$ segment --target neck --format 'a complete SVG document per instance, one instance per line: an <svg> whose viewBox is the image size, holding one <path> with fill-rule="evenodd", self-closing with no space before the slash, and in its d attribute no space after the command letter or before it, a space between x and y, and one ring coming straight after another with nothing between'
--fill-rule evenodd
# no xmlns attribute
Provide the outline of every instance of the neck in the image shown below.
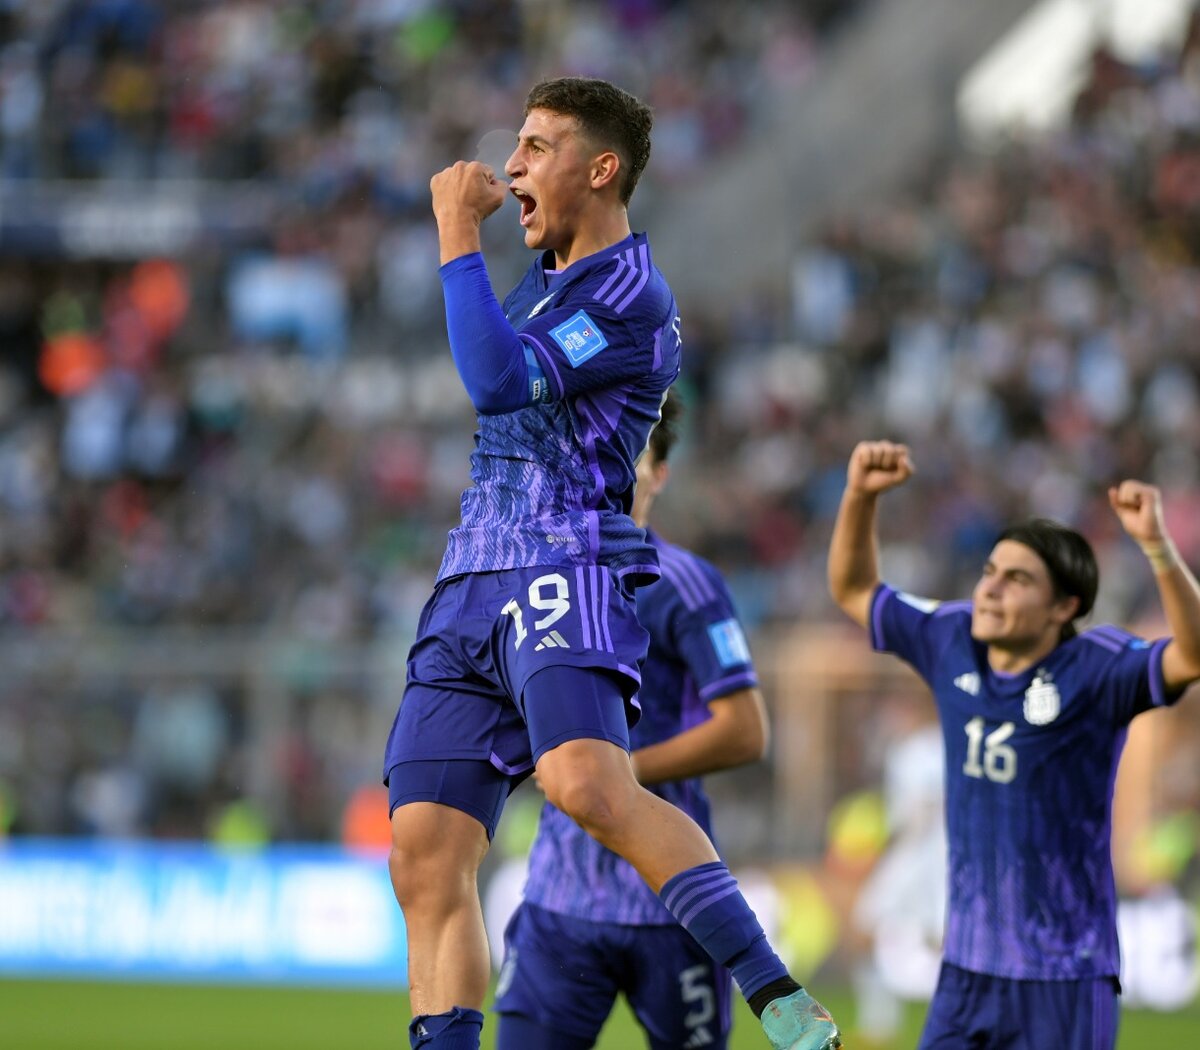
<svg viewBox="0 0 1200 1050"><path fill-rule="evenodd" d="M989 667L994 671L1006 674L1019 674L1041 661L1059 646L1059 638L1056 633L1053 637L1041 639L1027 647L1003 647L993 644L988 646L987 657Z"/></svg>
<svg viewBox="0 0 1200 1050"><path fill-rule="evenodd" d="M578 260L585 258L622 241L630 236L631 231L626 210L623 206L618 209L605 213L598 221L579 231L569 244L555 249L556 268L560 270L565 269Z"/></svg>

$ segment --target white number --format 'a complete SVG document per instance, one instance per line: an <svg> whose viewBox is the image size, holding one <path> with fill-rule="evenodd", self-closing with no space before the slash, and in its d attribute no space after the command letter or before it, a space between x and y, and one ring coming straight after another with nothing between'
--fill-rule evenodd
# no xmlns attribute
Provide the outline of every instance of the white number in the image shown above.
<svg viewBox="0 0 1200 1050"><path fill-rule="evenodd" d="M707 1045L713 1042L712 1034L701 1028L715 1017L715 997L711 982L711 968L703 963L680 972L679 978L682 1002L697 1004L685 1015L684 1022L687 1028L694 1033L691 1039L687 1042L688 1047Z"/></svg>
<svg viewBox="0 0 1200 1050"><path fill-rule="evenodd" d="M1017 771L1017 754L1014 748L1006 742L1015 730L1014 722L1006 722L990 733L984 734L985 719L978 715L963 727L968 737L967 758L962 770L966 775L977 778L985 777L995 783L1009 783L1015 778ZM982 764L980 759L982 750Z"/></svg>
<svg viewBox="0 0 1200 1050"><path fill-rule="evenodd" d="M537 631L546 629L563 617L570 609L569 591L567 581L560 575L556 573L542 576L531 583L529 589L529 604L531 608L548 612L548 615L534 622L534 627ZM541 591L544 586L554 586L556 591L554 597L546 598L542 596Z"/></svg>
<svg viewBox="0 0 1200 1050"><path fill-rule="evenodd" d="M523 623L523 615L522 610L515 598L509 601L502 609L502 614L507 614L513 617L516 634L514 648L518 649L527 635L527 631Z"/></svg>
<svg viewBox="0 0 1200 1050"><path fill-rule="evenodd" d="M548 614L534 621L533 626L535 630L546 630L570 611L569 585L561 574L554 573L541 576L531 583L528 590L528 605L533 609ZM515 631L514 648L518 649L528 634L523 619L523 610L515 597L502 608L501 613L513 616ZM543 588L554 587L554 593L551 597L543 594Z"/></svg>

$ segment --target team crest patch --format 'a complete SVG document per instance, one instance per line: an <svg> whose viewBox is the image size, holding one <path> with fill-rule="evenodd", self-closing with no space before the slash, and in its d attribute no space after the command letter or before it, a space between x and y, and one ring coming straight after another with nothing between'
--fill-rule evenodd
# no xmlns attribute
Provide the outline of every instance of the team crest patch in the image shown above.
<svg viewBox="0 0 1200 1050"><path fill-rule="evenodd" d="M532 318L542 311L545 306L554 298L556 293L552 292L537 303L532 309L527 316L527 318Z"/></svg>
<svg viewBox="0 0 1200 1050"><path fill-rule="evenodd" d="M1044 725L1053 721L1061 711L1061 696L1050 674L1043 669L1039 669L1025 694L1023 707L1024 717L1030 725Z"/></svg>
<svg viewBox="0 0 1200 1050"><path fill-rule="evenodd" d="M721 667L726 669L750 662L750 654L744 633L738 621L732 618L712 624L708 628L708 633Z"/></svg>
<svg viewBox="0 0 1200 1050"><path fill-rule="evenodd" d="M550 335L565 353L572 367L577 367L606 348L609 344L598 327L582 309L565 322L550 331Z"/></svg>

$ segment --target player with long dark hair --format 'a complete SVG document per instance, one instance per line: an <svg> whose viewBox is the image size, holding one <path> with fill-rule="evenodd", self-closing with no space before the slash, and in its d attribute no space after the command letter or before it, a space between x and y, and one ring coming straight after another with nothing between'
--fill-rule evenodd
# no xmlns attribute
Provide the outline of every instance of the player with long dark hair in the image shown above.
<svg viewBox="0 0 1200 1050"><path fill-rule="evenodd" d="M1119 965L1115 887L1110 844L1114 780L1129 721L1142 712L1173 703L1200 674L1200 590L1165 529L1159 490L1131 479L1109 489L1109 501L1122 526L1147 555L1173 637L1150 642L1110 625L1077 632L1076 621L1091 611L1100 579L1092 548L1080 533L1045 518L1022 523L1001 531L969 600L939 603L901 592L879 582L875 527L878 496L908 479L914 470L906 446L876 440L855 447L831 543L828 571L833 598L850 617L869 630L874 648L894 653L912 665L931 687L940 717L946 758L948 900L943 965L920 1045L923 1050L1057 1047L1066 1050L1102 1050L1116 1044Z"/></svg>

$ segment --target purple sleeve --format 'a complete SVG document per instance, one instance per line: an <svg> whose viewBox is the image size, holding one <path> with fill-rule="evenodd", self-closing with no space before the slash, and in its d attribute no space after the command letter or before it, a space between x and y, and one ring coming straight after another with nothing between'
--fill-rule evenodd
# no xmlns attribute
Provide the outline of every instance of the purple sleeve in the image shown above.
<svg viewBox="0 0 1200 1050"><path fill-rule="evenodd" d="M1151 643L1118 628L1105 625L1086 631L1080 640L1088 645L1086 651L1089 660L1097 665L1096 681L1099 703L1116 724L1123 725L1144 711L1174 704L1183 692L1168 693L1163 677L1162 655L1170 639L1164 638Z"/></svg>
<svg viewBox="0 0 1200 1050"><path fill-rule="evenodd" d="M961 619L970 616L970 602L951 602L941 603L907 594L881 583L872 598L869 628L872 646L876 651L893 653L912 665L923 678L930 680L940 641L954 631Z"/></svg>
<svg viewBox="0 0 1200 1050"><path fill-rule="evenodd" d="M758 679L743 629L723 581L714 574L705 573L708 588L707 601L693 608L681 606L675 628L675 642L681 658L695 681L700 698L707 703L741 690L756 687Z"/></svg>
<svg viewBox="0 0 1200 1050"><path fill-rule="evenodd" d="M477 411L485 415L503 414L526 407L540 398L541 391L536 382L540 370L527 362L527 348L507 320L495 295L481 254L475 253L452 260L439 269L443 284L448 336L453 358L468 394Z"/></svg>
<svg viewBox="0 0 1200 1050"><path fill-rule="evenodd" d="M532 319L521 331L521 338L531 347L548 380L553 398L566 398L590 390L618 385L664 370L673 378L678 369L680 352L680 327L674 301L661 277L651 277L632 300L605 295L603 281L578 289L558 306Z"/></svg>

